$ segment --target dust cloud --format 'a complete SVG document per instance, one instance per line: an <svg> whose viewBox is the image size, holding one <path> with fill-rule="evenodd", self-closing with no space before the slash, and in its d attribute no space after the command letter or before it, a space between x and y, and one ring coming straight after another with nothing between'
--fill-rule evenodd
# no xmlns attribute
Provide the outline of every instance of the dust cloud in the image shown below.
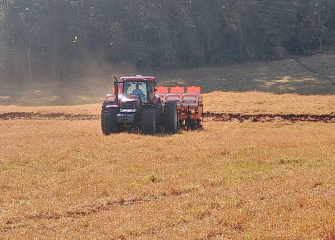
<svg viewBox="0 0 335 240"><path fill-rule="evenodd" d="M1 81L0 96L0 105L36 106L49 106L74 105L96 103L102 103L106 94L110 92L114 81L114 76L126 75L131 74L135 74L134 68L129 64L125 63L114 66L110 65L100 65L95 61L86 61L86 63L75 68L81 70L80 77L71 77L65 78L48 76L50 77L29 77L29 72L25 71L25 78L16 77L22 74L16 72L11 78L9 81L9 78L3 77ZM13 76L16 80L11 80ZM75 71L72 75L76 75Z"/></svg>

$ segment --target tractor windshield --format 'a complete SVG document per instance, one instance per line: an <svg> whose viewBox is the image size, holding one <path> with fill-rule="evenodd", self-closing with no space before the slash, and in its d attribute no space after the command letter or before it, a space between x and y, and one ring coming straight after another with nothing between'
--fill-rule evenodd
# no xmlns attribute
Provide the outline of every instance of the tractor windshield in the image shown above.
<svg viewBox="0 0 335 240"><path fill-rule="evenodd" d="M146 82L132 81L128 81L123 83L123 94L128 95L138 95L142 101L147 101L148 97L147 92L147 87Z"/></svg>

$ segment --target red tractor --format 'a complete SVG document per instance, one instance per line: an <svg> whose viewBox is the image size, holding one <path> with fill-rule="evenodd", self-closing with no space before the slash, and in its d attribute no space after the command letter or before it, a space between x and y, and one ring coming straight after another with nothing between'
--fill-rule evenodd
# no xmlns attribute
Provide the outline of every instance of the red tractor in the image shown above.
<svg viewBox="0 0 335 240"><path fill-rule="evenodd" d="M176 133L179 128L178 124L177 101L167 101L163 103L159 97L155 95L156 89L156 78L152 76L148 76L136 75L137 76L121 77L119 81L115 76L115 79L113 93L107 95L105 101L102 106L101 119L102 132L106 135L123 131L129 131L132 129L137 129L146 134L154 134L163 130L168 133Z"/></svg>

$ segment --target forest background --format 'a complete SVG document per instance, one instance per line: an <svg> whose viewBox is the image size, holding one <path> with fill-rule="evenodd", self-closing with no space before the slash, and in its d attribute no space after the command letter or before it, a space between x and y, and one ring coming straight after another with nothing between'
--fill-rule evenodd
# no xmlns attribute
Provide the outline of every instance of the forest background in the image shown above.
<svg viewBox="0 0 335 240"><path fill-rule="evenodd" d="M290 54L307 55L334 50L335 38L335 0L168 0L35 0L0 0L0 82L22 82L28 79L42 79L46 81L51 78L64 79L75 78L99 74L108 74L112 67L130 66L134 69L169 69L219 65L234 62L242 62L254 60L270 60L282 58Z"/></svg>

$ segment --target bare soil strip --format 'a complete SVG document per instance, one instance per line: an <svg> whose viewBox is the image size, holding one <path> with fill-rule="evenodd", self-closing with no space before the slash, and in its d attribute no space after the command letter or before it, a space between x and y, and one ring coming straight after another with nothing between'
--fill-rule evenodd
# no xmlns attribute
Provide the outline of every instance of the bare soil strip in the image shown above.
<svg viewBox="0 0 335 240"><path fill-rule="evenodd" d="M204 113L204 121L215 121L226 122L237 121L242 122L246 121L257 122L280 122L284 121L293 122L316 122L331 123L335 123L335 114L324 114L320 115L304 114L264 114L246 115L242 114L222 113Z"/></svg>
<svg viewBox="0 0 335 240"><path fill-rule="evenodd" d="M247 114L225 113L210 113L208 112L203 114L204 121L207 122L229 122L238 121L242 123L246 121L253 122L281 122L285 121L290 122L316 122L331 123L335 123L335 114L323 114L319 115L313 114ZM97 115L76 114L54 113L48 113L18 112L11 112L7 113L0 114L0 120L16 120L20 119L27 120L68 120L72 121L83 120L99 120L101 116Z"/></svg>
<svg viewBox="0 0 335 240"><path fill-rule="evenodd" d="M59 119L60 120L96 120L100 119L100 116L96 115L76 114L55 113L44 113L24 112L8 112L10 113L6 113L0 114L0 120L16 120L20 119L31 120L48 120L50 119L55 120Z"/></svg>

